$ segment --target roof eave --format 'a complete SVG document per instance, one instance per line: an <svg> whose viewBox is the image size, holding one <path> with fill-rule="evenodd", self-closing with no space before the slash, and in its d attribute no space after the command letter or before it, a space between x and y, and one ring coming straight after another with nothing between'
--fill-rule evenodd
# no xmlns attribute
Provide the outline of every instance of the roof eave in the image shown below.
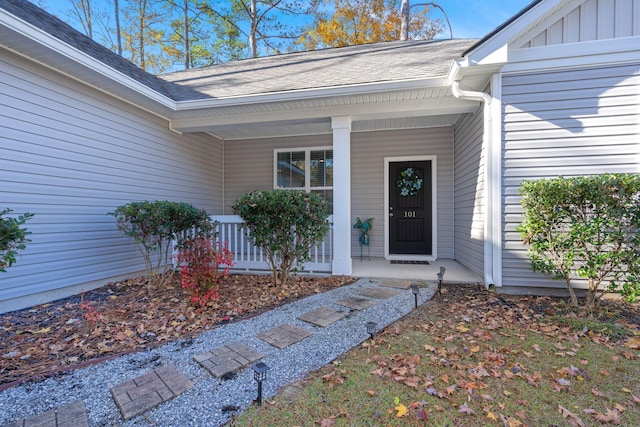
<svg viewBox="0 0 640 427"><path fill-rule="evenodd" d="M65 59L81 66L90 72L107 79L157 104L162 109L175 109L175 102L166 96L126 75L59 39L39 28L0 8L0 25L19 36L47 49ZM47 64L41 60L37 62L54 69L58 69L55 65ZM135 99L126 99L125 101L136 104ZM8 48L19 54L23 53L8 46ZM95 87L103 92L103 88ZM75 80L81 80L74 76ZM158 114L157 110L152 112Z"/></svg>
<svg viewBox="0 0 640 427"><path fill-rule="evenodd" d="M387 92L434 87L445 87L449 85L446 75L436 77L412 79L384 82L373 82L369 83L287 91L272 92L260 94L246 94L221 98L209 98L196 100L180 101L176 102L176 110L180 111L209 108L262 104L319 98L348 96Z"/></svg>
<svg viewBox="0 0 640 427"><path fill-rule="evenodd" d="M503 24L490 33L463 53L463 57L467 60L466 66L506 63L508 59L508 50L510 46L514 41L518 40L519 36L550 15L561 8L576 7L585 0L533 0L532 2Z"/></svg>

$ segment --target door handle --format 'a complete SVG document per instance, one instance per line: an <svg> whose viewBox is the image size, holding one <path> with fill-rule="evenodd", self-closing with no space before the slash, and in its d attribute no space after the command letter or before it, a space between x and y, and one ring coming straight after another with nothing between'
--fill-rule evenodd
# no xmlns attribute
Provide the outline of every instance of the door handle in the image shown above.
<svg viewBox="0 0 640 427"><path fill-rule="evenodd" d="M389 216L392 217L395 215L393 213L389 213Z"/></svg>

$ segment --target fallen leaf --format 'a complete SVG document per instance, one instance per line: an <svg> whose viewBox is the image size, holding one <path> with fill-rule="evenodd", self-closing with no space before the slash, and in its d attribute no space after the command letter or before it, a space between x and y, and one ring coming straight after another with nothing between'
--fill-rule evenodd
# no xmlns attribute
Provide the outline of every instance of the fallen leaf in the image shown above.
<svg viewBox="0 0 640 427"><path fill-rule="evenodd" d="M402 404L398 404L394 409L397 411L396 416L399 418L405 416L408 410L406 406Z"/></svg>
<svg viewBox="0 0 640 427"><path fill-rule="evenodd" d="M498 420L498 418L493 412L489 411L487 411L486 418L496 421Z"/></svg>
<svg viewBox="0 0 640 427"><path fill-rule="evenodd" d="M458 324L455 329L460 332L464 333L469 331L469 328L467 327L463 324Z"/></svg>
<svg viewBox="0 0 640 427"><path fill-rule="evenodd" d="M376 395L376 391L374 390L367 390L366 393L371 397L375 396Z"/></svg>
<svg viewBox="0 0 640 427"><path fill-rule="evenodd" d="M640 337L634 336L636 337L631 337L627 339L627 340L624 344L624 346L631 349L640 350Z"/></svg>
<svg viewBox="0 0 640 427"><path fill-rule="evenodd" d="M564 418L568 419L571 424L580 427L585 427L585 425L578 415L572 412L560 405L558 405L558 409L560 413L563 417Z"/></svg>
<svg viewBox="0 0 640 427"><path fill-rule="evenodd" d="M430 388L426 388L426 392L430 395L432 396L436 396L438 393L436 389L432 387L428 387Z"/></svg>
<svg viewBox="0 0 640 427"><path fill-rule="evenodd" d="M612 409L607 408L606 414L596 413L595 415L595 419L602 422L611 423L618 425L620 425L621 421L619 417L619 413L615 410L610 410Z"/></svg>
<svg viewBox="0 0 640 427"><path fill-rule="evenodd" d="M331 419L323 419L322 421L321 419L320 426L323 427L334 427L335 425L335 420Z"/></svg>
<svg viewBox="0 0 640 427"><path fill-rule="evenodd" d="M475 411L468 407L467 403L464 403L464 404L460 406L458 412L461 413L465 413L469 415L475 414Z"/></svg>
<svg viewBox="0 0 640 427"><path fill-rule="evenodd" d="M428 415L426 411L422 408L421 408L417 410L416 414L417 420L422 421L428 422Z"/></svg>

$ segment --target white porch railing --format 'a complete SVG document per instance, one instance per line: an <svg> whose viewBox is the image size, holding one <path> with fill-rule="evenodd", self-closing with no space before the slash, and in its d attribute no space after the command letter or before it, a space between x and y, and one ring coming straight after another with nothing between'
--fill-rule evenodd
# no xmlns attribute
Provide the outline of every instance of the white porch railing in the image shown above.
<svg viewBox="0 0 640 427"><path fill-rule="evenodd" d="M269 270L266 257L260 248L255 247L247 236L247 231L244 226L242 219L236 215L212 215L211 220L219 222L216 228L218 241L227 244L229 249L233 254L234 265L232 270L259 271ZM304 264L303 272L315 272L330 273L333 254L333 249L332 216L330 216L329 221L331 228L325 240L313 248L310 253L311 259Z"/></svg>

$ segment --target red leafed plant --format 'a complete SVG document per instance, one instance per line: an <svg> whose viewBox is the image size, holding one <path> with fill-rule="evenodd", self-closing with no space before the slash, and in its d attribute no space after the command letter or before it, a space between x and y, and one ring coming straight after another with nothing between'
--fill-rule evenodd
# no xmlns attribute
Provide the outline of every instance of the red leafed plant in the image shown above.
<svg viewBox="0 0 640 427"><path fill-rule="evenodd" d="M224 278L228 276L230 267L233 266L233 255L229 250L226 243L222 245L209 237L198 236L184 242L177 255L177 259L181 266L181 278L182 288L190 290L190 301L201 308L218 298L218 289Z"/></svg>

